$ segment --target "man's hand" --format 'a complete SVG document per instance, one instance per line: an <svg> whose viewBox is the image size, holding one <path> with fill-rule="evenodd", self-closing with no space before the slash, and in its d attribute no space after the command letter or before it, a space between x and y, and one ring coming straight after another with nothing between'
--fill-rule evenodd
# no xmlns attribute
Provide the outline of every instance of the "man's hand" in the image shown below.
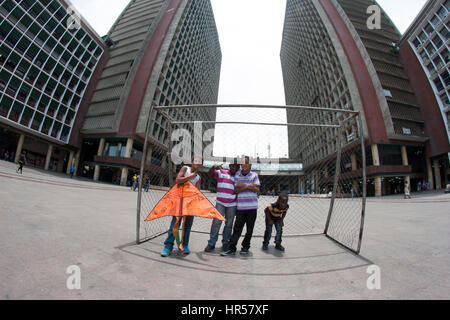
<svg viewBox="0 0 450 320"><path fill-rule="evenodd" d="M246 189L247 187L247 185L240 182L237 182L236 185L236 187L241 188L242 188Z"/></svg>
<svg viewBox="0 0 450 320"><path fill-rule="evenodd" d="M196 171L192 172L189 176L189 180L196 178L197 174L197 172Z"/></svg>
<svg viewBox="0 0 450 320"><path fill-rule="evenodd" d="M284 221L282 219L280 223L281 227L284 227Z"/></svg>
<svg viewBox="0 0 450 320"><path fill-rule="evenodd" d="M274 223L272 219L268 219L268 224L271 226L273 226Z"/></svg>
<svg viewBox="0 0 450 320"><path fill-rule="evenodd" d="M253 183L252 183L248 185L247 184L246 189L247 189L253 192L258 193L260 191L258 186Z"/></svg>

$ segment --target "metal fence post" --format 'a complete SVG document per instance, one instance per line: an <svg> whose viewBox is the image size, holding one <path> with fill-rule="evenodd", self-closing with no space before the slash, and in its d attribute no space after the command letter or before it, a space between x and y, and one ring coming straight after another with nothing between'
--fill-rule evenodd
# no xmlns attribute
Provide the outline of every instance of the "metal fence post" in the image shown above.
<svg viewBox="0 0 450 320"><path fill-rule="evenodd" d="M333 211L335 199L336 197L337 187L339 182L340 170L341 157L342 145L341 147L342 141L341 143L343 128L341 125L338 130L337 144L337 153L336 164L334 180L332 198L330 204L329 212L328 215L325 227L324 234L328 234L329 222L330 224L331 216Z"/></svg>
<svg viewBox="0 0 450 320"><path fill-rule="evenodd" d="M364 225L365 217L365 212L367 193L367 187L366 164L366 160L365 145L364 132L362 124L362 119L361 114L359 114L358 119L360 130L361 143L362 157L362 165L363 187L363 195L362 202L361 219L359 237L358 242L358 246L356 251L358 255L360 253L362 241Z"/></svg>

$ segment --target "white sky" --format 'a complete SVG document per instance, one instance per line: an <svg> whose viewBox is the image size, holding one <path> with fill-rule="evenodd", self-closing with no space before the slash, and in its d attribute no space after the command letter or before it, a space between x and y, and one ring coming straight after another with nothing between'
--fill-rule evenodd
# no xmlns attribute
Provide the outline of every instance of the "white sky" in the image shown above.
<svg viewBox="0 0 450 320"><path fill-rule="evenodd" d="M211 0L218 29L222 52L222 65L218 104L242 104L285 105L284 91L280 60L280 51L286 1L282 0ZM261 128L256 127L246 131L245 138L241 135L228 144L224 126L217 125L215 136L215 153L226 156L225 150L229 152L230 156L242 154L267 156L267 147L270 143L272 156L282 156L288 153L287 144L279 141L287 141L286 129L282 128L265 127ZM74 6L97 32L101 36L106 34L130 0L71 0ZM402 33L407 29L426 2L426 0L378 0L379 5L384 9ZM286 123L286 112L274 111L257 112L252 110L247 112L241 111L236 119L236 115L230 120ZM227 110L219 110L217 120L229 120L231 115ZM248 140L253 142L249 148Z"/></svg>

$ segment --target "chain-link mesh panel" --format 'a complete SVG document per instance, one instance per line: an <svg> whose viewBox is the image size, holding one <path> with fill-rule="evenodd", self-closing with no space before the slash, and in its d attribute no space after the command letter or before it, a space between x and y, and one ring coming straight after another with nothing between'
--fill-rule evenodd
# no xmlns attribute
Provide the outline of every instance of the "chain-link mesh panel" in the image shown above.
<svg viewBox="0 0 450 320"><path fill-rule="evenodd" d="M146 222L145 218L174 183L177 174L184 164L189 166L193 156L203 156L203 166L199 171L201 178L201 191L212 203L216 205L217 181L213 176L215 165L227 170L231 162L237 161L241 163L245 156L249 156L253 172L258 174L260 185L257 204L257 216L253 236L263 236L266 228L265 208L276 202L280 194L289 194L289 209L284 220L283 236L317 234L325 234L354 251L359 251L365 194L364 166L360 135L360 127L356 113L326 109L301 107L271 108L236 107L189 106L185 107L166 107L156 108L169 123L167 147L156 148L152 144L155 139L149 129L147 139L149 152L144 153L145 171L138 208L138 242L153 238L169 231L170 217ZM195 217L192 230L197 232L210 233L212 220ZM211 119L210 114L217 114L217 120Z"/></svg>

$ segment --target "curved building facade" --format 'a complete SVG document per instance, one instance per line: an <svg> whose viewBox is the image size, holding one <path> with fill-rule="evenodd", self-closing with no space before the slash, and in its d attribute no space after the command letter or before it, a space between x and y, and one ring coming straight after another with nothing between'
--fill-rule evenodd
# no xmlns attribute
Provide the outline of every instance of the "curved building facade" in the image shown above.
<svg viewBox="0 0 450 320"><path fill-rule="evenodd" d="M361 113L367 154L368 190L369 195L382 195L403 192L403 184L408 181L412 188L433 180L427 169L426 148L429 137L425 130L425 123L417 97L402 63L399 51L400 33L381 7L377 6L379 10L380 28L372 28L368 23L370 16L367 12L376 2L369 0L288 0L287 4L281 56L287 104L355 110ZM311 165L330 155L337 139L319 135L310 143L297 138L302 135L300 129L289 129L291 157L302 159L306 165ZM345 129L343 139L349 144L359 137L358 123L350 121ZM349 186L357 187L362 184L361 177L353 181L348 181Z"/></svg>
<svg viewBox="0 0 450 320"><path fill-rule="evenodd" d="M94 180L114 181L125 185L132 175L138 171L142 157L147 119L151 118L151 135L147 157L149 161L147 168L154 179L160 177L162 183L167 176L168 164L165 156L168 146L168 123L155 112L150 114L151 107L160 105L217 104L221 62L221 50L212 8L209 0L190 1L172 0L132 0L108 33L108 39L112 44L110 51L110 58L106 64L90 103L81 131L84 137L83 167L87 168ZM215 112L201 118L215 120ZM174 117L182 118L181 114Z"/></svg>
<svg viewBox="0 0 450 320"><path fill-rule="evenodd" d="M403 36L400 47L400 52L403 63L422 107L422 112L425 122L425 131L430 137L427 150L428 165L430 172L434 177L437 188L443 188L449 183L450 175L450 59L449 41L450 37L450 0L430 0L425 5L413 23Z"/></svg>
<svg viewBox="0 0 450 320"><path fill-rule="evenodd" d="M76 12L64 1L40 0L36 1L28 0L19 1L3 0L0 4L0 130L2 130L0 142L2 159L6 152L10 154L9 161L17 160L21 152L26 152L29 165L57 171L67 171L78 158L74 157L80 146L78 117L83 114L90 90L89 85L95 81L97 70L105 60L105 53L107 49L102 40Z"/></svg>

